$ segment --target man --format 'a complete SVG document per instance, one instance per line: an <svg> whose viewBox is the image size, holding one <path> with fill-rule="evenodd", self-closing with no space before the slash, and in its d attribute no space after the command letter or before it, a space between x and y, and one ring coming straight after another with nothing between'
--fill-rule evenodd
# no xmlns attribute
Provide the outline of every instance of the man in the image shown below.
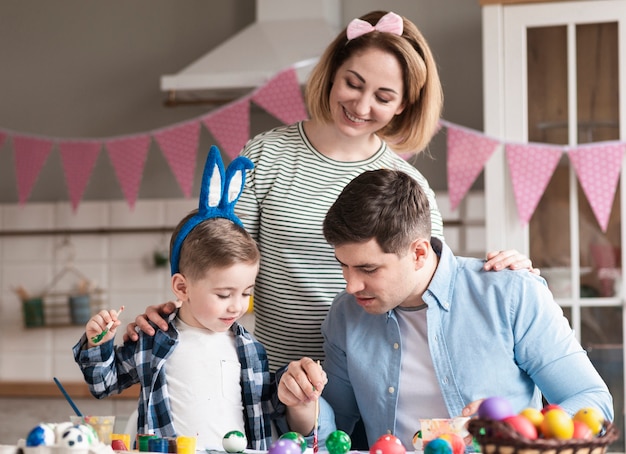
<svg viewBox="0 0 626 454"><path fill-rule="evenodd" d="M344 189L325 217L324 236L333 247L347 284L346 290L337 296L322 327L326 358L322 368L308 357L291 363L280 379L278 398L290 407L286 410L291 429L306 432L314 425L314 401L321 393L335 411L337 428L351 433L357 420L362 417L370 446L383 434L394 433L408 448L421 418L445 418L474 414L482 398L501 395L510 401L515 412L529 406L542 408L542 394L548 402L558 404L572 415L582 407L596 407L610 421L613 417L612 398L607 387L589 360L542 278L531 273L506 270L498 273L484 272L482 259L456 257L445 244L431 236L428 200L417 183L401 171L381 169L360 174Z"/></svg>

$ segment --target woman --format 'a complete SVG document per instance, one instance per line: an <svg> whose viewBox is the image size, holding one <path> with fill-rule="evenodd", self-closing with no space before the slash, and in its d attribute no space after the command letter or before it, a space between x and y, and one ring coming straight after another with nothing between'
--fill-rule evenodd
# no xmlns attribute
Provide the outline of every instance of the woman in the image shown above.
<svg viewBox="0 0 626 454"><path fill-rule="evenodd" d="M411 165L398 156L396 152L419 152L426 147L437 130L443 103L443 94L435 62L427 42L412 22L392 12L374 11L352 21L327 48L311 74L305 92L306 103L311 119L262 133L248 142L241 154L251 159L255 166L247 177L244 191L238 203L237 212L250 234L258 241L262 258L254 293L255 336L267 348L271 371L305 356L323 360L322 338L320 328L335 295L346 287L342 272L322 234L322 222L327 211L346 184L362 172L383 167L402 170L413 176L426 191L430 204L433 235L443 239L442 218L427 180ZM167 327L161 316L175 310L172 302L151 307L127 327L127 335L134 340L136 326L150 334L154 331L146 319ZM495 253L485 265L486 269L518 268L531 267L529 260L514 251Z"/></svg>

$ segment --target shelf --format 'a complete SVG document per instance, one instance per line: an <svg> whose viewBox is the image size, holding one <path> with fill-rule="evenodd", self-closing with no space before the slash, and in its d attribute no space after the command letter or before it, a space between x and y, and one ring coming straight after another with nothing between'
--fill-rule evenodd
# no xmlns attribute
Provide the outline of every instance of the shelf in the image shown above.
<svg viewBox="0 0 626 454"><path fill-rule="evenodd" d="M0 381L0 397L21 398L58 398L65 399L54 382L26 382ZM72 399L90 398L94 398L85 383L73 382L62 384ZM140 387L137 383L120 394L108 397L113 399L134 400L138 399Z"/></svg>

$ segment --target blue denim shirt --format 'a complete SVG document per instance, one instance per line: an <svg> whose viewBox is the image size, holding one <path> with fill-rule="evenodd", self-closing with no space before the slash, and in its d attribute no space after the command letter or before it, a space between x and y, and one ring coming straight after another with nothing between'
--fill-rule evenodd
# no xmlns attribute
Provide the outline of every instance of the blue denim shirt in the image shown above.
<svg viewBox="0 0 626 454"><path fill-rule="evenodd" d="M526 271L483 271L483 260L455 257L445 244L434 238L431 243L440 257L437 269L423 298L427 306L428 345L443 398L450 417L459 416L464 406L475 400L492 396L502 396L508 399L516 412L528 406L541 408L541 392L550 403L557 403L571 414L586 406L598 407L609 421L613 419L613 402L607 387L577 340L560 307L554 301L544 279ZM342 291L335 299L329 313L322 326L326 358L324 365L329 380L322 394L334 410L338 429L351 433L357 418L362 415L370 446L383 434L395 432L397 400L400 381L402 346L399 327L394 310L381 315L369 315L355 301L353 296ZM415 377L415 385L419 387L420 377Z"/></svg>

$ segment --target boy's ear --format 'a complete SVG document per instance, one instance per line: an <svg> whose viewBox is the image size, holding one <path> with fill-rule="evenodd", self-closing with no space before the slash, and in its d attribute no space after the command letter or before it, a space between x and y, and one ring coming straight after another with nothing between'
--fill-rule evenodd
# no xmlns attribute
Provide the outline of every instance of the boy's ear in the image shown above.
<svg viewBox="0 0 626 454"><path fill-rule="evenodd" d="M177 298L182 301L186 301L188 298L187 279L183 275L179 273L175 273L171 278L171 283L172 289Z"/></svg>

